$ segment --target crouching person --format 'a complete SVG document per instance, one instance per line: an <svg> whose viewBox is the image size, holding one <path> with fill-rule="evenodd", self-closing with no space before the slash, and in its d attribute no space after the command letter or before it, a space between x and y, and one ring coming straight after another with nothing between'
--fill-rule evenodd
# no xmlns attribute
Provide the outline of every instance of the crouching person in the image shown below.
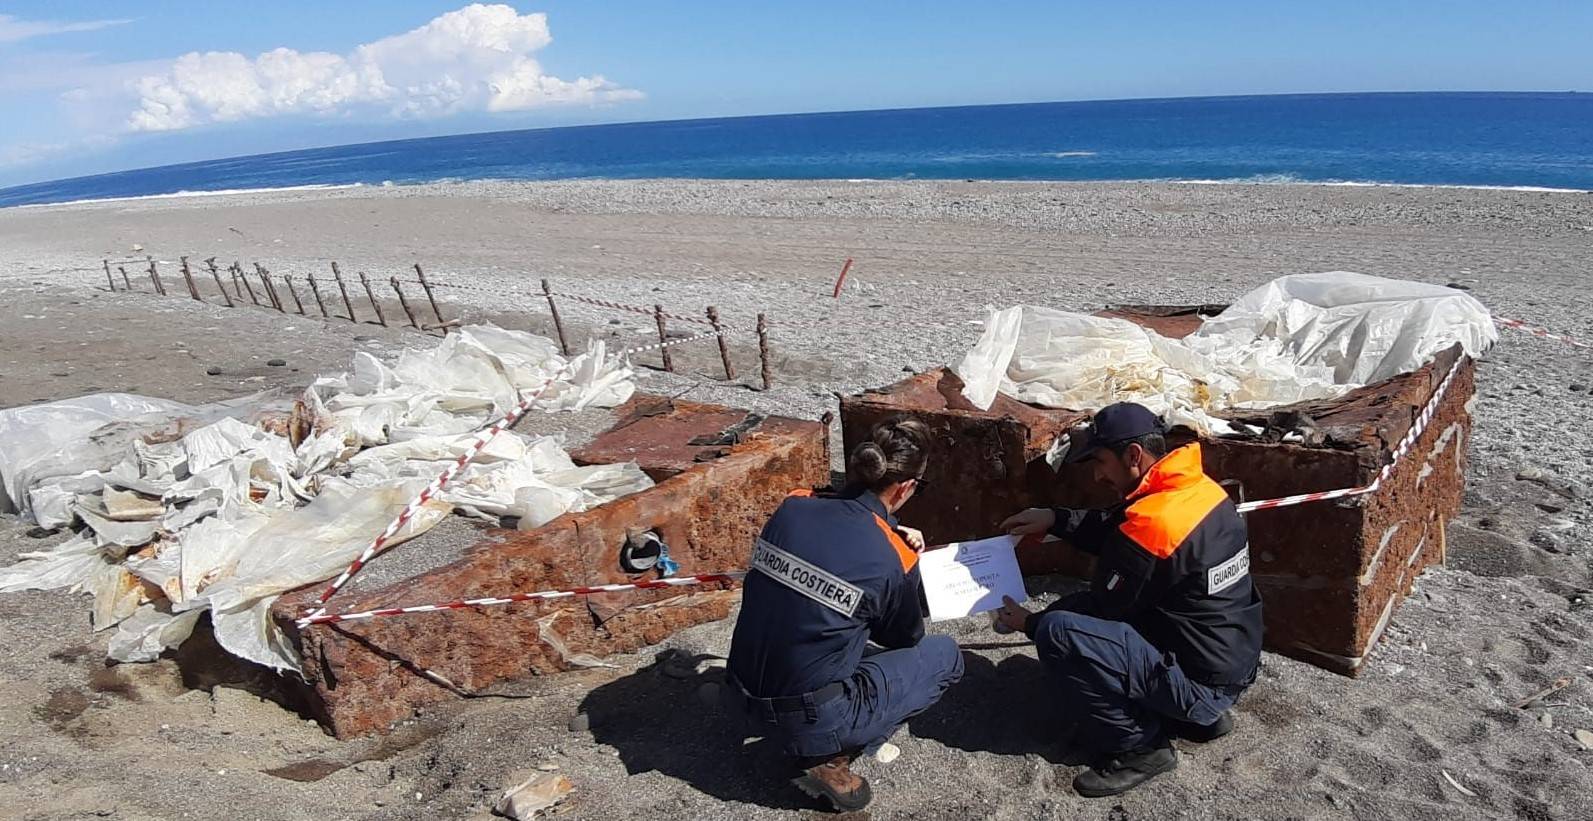
<svg viewBox="0 0 1593 821"><path fill-rule="evenodd" d="M1258 673L1262 638L1262 604L1250 579L1246 526L1226 492L1203 472L1200 445L1193 444L1168 452L1161 421L1145 407L1125 403L1105 407L1095 416L1085 442L1075 444L1068 461L1089 461L1098 481L1110 485L1124 501L1107 510L1030 509L1011 517L1002 527L1021 536L1049 531L1099 558L1090 590L1060 600L1044 613L1029 613L1009 598L998 617L1005 626L1022 630L1035 641L1040 659L1057 679L1065 705L1079 718L1077 744L1097 757L1096 765L1074 781L1080 795L1096 797L1121 793L1177 765L1170 737L1206 742L1232 730L1230 709Z"/></svg>
<svg viewBox="0 0 1593 821"><path fill-rule="evenodd" d="M863 808L871 799L870 785L849 766L862 751L882 744L905 720L929 708L964 672L960 651L950 636L924 636L917 562L923 537L897 524L893 515L921 485L926 464L927 429L919 422L901 420L882 423L849 455L849 475L855 484L837 494L795 491L769 519L756 543L729 654L727 694L757 733L780 741L797 762L796 785L814 797L826 798L840 812ZM870 641L882 649L869 653Z"/></svg>

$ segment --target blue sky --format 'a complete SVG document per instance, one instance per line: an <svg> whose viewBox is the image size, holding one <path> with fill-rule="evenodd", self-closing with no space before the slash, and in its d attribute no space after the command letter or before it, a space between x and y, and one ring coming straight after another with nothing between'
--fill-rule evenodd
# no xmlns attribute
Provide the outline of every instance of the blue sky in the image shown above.
<svg viewBox="0 0 1593 821"><path fill-rule="evenodd" d="M468 10L464 2L79 2L0 3L0 185L242 154L427 135L586 123L811 111L1082 99L1379 90L1564 90L1593 88L1593 3L1543 0L1345 3L1261 2L827 2L540 2Z"/></svg>

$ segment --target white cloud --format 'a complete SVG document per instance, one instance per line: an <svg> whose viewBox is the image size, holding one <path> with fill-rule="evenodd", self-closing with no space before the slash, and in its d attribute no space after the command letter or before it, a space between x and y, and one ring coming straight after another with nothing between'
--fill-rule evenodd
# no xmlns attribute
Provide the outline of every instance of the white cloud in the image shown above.
<svg viewBox="0 0 1593 821"><path fill-rule="evenodd" d="M137 80L138 105L126 124L131 131L169 131L211 123L284 115L328 115L370 110L398 117L431 117L467 111L514 111L561 104L593 104L639 99L642 92L617 86L599 75L566 80L546 74L532 55L552 42L544 13L521 14L510 6L475 4L444 14L411 31L359 46L346 55L279 48L251 58L236 52L189 53L174 60L166 70Z"/></svg>
<svg viewBox="0 0 1593 821"><path fill-rule="evenodd" d="M24 20L12 15L0 14L0 43L10 43L47 35L66 33L93 31L132 22L127 19L111 19L71 22L40 20Z"/></svg>

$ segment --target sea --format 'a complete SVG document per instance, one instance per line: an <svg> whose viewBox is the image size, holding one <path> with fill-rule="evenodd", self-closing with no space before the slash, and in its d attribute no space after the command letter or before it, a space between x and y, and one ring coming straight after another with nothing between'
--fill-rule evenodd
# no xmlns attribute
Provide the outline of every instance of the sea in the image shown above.
<svg viewBox="0 0 1593 821"><path fill-rule="evenodd" d="M309 149L164 166L23 185L0 190L0 206L270 189L421 184L436 181L676 178L1084 181L1145 181L1496 187L1593 191L1593 94L1566 93L1395 93L1215 97L995 105L756 116L504 131Z"/></svg>

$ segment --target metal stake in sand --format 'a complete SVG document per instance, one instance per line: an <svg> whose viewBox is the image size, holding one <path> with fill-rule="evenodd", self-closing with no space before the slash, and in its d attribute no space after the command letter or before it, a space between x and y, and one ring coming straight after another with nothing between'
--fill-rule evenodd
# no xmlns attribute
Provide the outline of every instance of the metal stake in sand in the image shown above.
<svg viewBox="0 0 1593 821"><path fill-rule="evenodd" d="M375 297L366 273L362 271L358 275L366 293L378 318L379 324L386 328L387 325L384 315Z"/></svg>
<svg viewBox="0 0 1593 821"><path fill-rule="evenodd" d="M114 280L109 267L108 259L102 259L102 261L107 278L110 291L115 292Z"/></svg>
<svg viewBox="0 0 1593 821"><path fill-rule="evenodd" d="M562 353L566 356L570 356L570 349L568 345L560 316L556 306L553 293L548 279L541 279L541 285L550 310L560 344Z"/></svg>
<svg viewBox="0 0 1593 821"><path fill-rule="evenodd" d="M853 263L852 258L847 258L844 263L842 269L833 289L832 298L837 298L839 297L847 275Z"/></svg>
<svg viewBox="0 0 1593 821"><path fill-rule="evenodd" d="M134 289L131 285L129 274L128 276L125 266L119 264L118 269L122 276L127 290L130 291Z"/></svg>
<svg viewBox="0 0 1593 821"><path fill-rule="evenodd" d="M196 301L202 301L192 276L187 256L180 257L181 270L192 299Z"/></svg>
<svg viewBox="0 0 1593 821"><path fill-rule="evenodd" d="M149 272L152 282L157 294L164 296L166 294L158 274L156 263L152 257L147 257L149 268Z"/></svg>
<svg viewBox="0 0 1593 821"><path fill-rule="evenodd" d="M352 303L349 297L346 289L346 285L342 279L339 267L336 261L332 261L331 266L334 276L336 282L340 291L348 313L348 319L352 322L357 322L352 306Z"/></svg>
<svg viewBox="0 0 1593 821"><path fill-rule="evenodd" d="M244 289L248 294L253 305L259 306L260 302L248 280L241 267L241 263L235 261L232 266L231 270L234 278L236 288L238 282L241 282Z"/></svg>
<svg viewBox="0 0 1593 821"><path fill-rule="evenodd" d="M394 276L390 278L390 283L397 296L403 310L414 328L419 329L420 327L413 312L408 303L404 293L401 288L398 278Z"/></svg>
<svg viewBox="0 0 1593 821"><path fill-rule="evenodd" d="M283 279L287 286L288 290L296 305L299 315L305 315L305 311L302 302L296 293L291 276L284 274Z"/></svg>
<svg viewBox="0 0 1593 821"><path fill-rule="evenodd" d="M307 275L308 280L317 304L323 318L327 318L328 314L315 276L313 272Z"/></svg>
<svg viewBox="0 0 1593 821"><path fill-rule="evenodd" d="M667 337L665 317L661 304L654 304L654 315L657 326L660 345L667 343ZM661 347L660 351L664 369L668 372L675 372L669 347Z"/></svg>
<svg viewBox="0 0 1593 821"><path fill-rule="evenodd" d="M257 274L261 281L265 290L266 294L272 305L280 312L285 312L281 301L277 293L274 285L271 281L267 270L259 262L254 263Z"/></svg>
<svg viewBox="0 0 1593 821"><path fill-rule="evenodd" d="M219 275L215 256L205 260L207 266L225 301L226 306L230 308L234 306L233 300L226 290Z"/></svg>
<svg viewBox="0 0 1593 821"><path fill-rule="evenodd" d="M759 312L756 323L756 330L758 338L762 387L765 392L771 388L771 367L769 351L767 326L765 314Z"/></svg>
<svg viewBox="0 0 1593 821"><path fill-rule="evenodd" d="M715 332L727 381L735 379L735 372L729 355L728 346L723 334L718 311L715 306L709 306L706 310L707 317Z"/></svg>
<svg viewBox="0 0 1593 821"><path fill-rule="evenodd" d="M414 266L419 282L427 297L436 318L438 325L442 327L445 336L447 335L449 323L445 321L440 311L432 289L420 265L417 262Z"/></svg>

